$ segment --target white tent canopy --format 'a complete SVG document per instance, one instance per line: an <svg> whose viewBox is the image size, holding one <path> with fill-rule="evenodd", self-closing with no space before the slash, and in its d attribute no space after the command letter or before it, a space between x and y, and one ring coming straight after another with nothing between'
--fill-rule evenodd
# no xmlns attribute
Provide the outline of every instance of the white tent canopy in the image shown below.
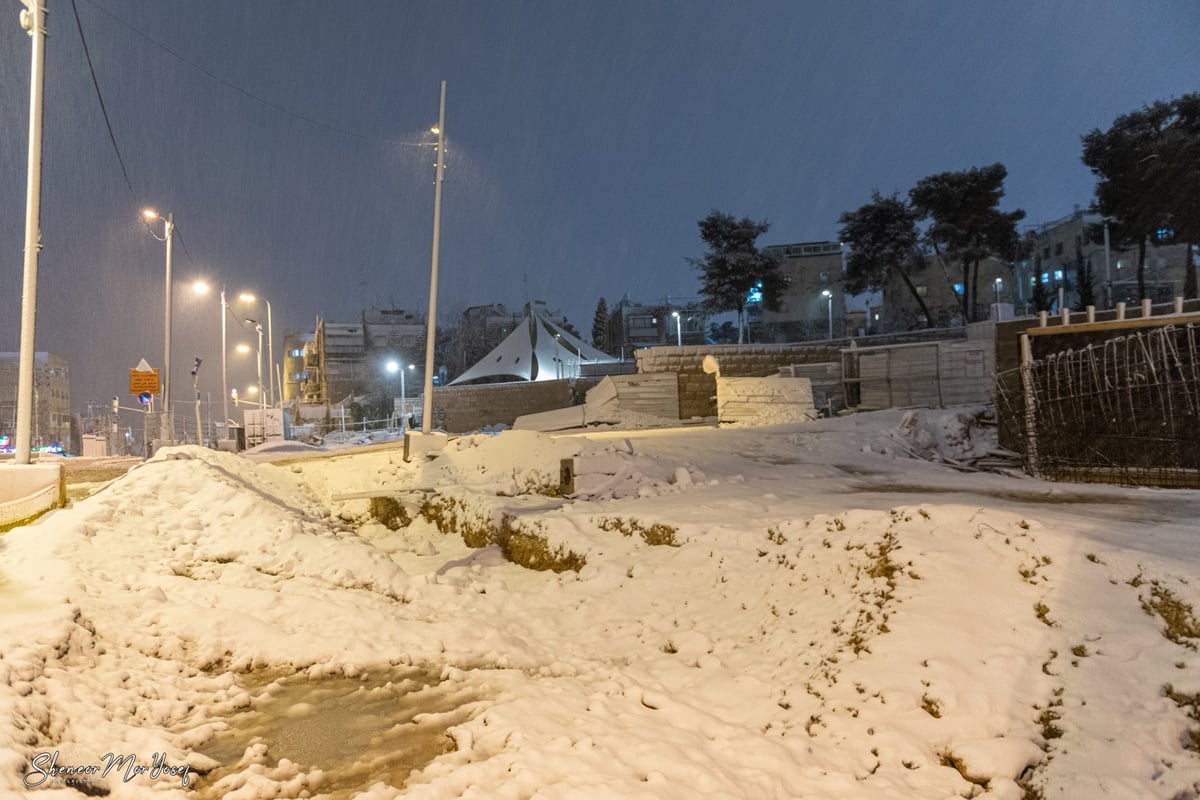
<svg viewBox="0 0 1200 800"><path fill-rule="evenodd" d="M583 363L614 363L617 359L587 344L535 310L528 316L491 352L448 385L454 385L485 377L507 376L526 381L545 381L578 376Z"/></svg>

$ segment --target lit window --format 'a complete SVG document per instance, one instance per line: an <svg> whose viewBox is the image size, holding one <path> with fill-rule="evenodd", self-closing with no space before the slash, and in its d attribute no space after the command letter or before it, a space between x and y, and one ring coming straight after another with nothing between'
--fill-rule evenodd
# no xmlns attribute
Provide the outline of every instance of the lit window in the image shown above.
<svg viewBox="0 0 1200 800"><path fill-rule="evenodd" d="M1054 273L1055 280L1061 281L1063 278L1063 270L1056 270Z"/></svg>
<svg viewBox="0 0 1200 800"><path fill-rule="evenodd" d="M762 302L763 298L762 287L762 282L758 281L750 290L747 295L745 302L748 304Z"/></svg>
<svg viewBox="0 0 1200 800"><path fill-rule="evenodd" d="M1048 283L1049 281L1049 273L1042 273L1041 276L1041 282L1044 283Z"/></svg>

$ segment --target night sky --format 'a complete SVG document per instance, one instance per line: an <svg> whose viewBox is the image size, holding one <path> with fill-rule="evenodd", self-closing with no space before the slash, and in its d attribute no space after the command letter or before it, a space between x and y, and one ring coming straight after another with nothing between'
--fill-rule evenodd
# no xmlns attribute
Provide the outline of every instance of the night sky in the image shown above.
<svg viewBox="0 0 1200 800"><path fill-rule="evenodd" d="M837 239L837 216L868 201L872 190L905 192L925 175L1001 162L1009 169L1003 209L1024 208L1031 224L1062 217L1092 201L1093 178L1080 161L1081 135L1147 103L1200 89L1200 8L1194 0L1038 2L646 2L421 2L372 0L350 3L268 0L75 0L128 182L109 138L70 0L49 0L42 221L36 346L70 360L74 410L128 391L128 369L142 359L162 365L164 250L138 216L147 205L176 216L172 397L191 403L191 360L202 356L201 390L220 400L219 306L189 289L197 277L270 299L277 351L287 330L312 330L319 314L332 321L355 319L364 305L424 311L428 302L434 190L430 126L437 122L439 84L448 82L446 128L449 156L444 189L438 313L444 321L470 305L544 300L587 333L597 300L693 298L699 281L684 259L704 253L695 223L714 208L771 222L764 244ZM0 101L6 134L0 147L0 351L18 350L26 173L30 46L14 1L0 19ZM231 387L253 382L253 358L230 354ZM230 319L231 344L252 338ZM260 309L237 307L238 317L266 317Z"/></svg>

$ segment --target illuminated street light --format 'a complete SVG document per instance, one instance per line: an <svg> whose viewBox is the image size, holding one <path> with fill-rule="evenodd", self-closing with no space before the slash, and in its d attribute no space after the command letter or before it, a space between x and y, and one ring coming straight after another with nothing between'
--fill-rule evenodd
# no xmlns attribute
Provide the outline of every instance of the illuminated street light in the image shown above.
<svg viewBox="0 0 1200 800"><path fill-rule="evenodd" d="M1000 295L1001 289L1003 282L1002 278L998 277L994 279L995 301L998 305L1000 302Z"/></svg>
<svg viewBox="0 0 1200 800"><path fill-rule="evenodd" d="M165 218L152 208L142 210L142 216L148 223L160 220L164 223L164 236L160 238L151 231L155 238L165 242L166 246L164 304L164 349L162 386L163 402L163 415L160 428L160 436L164 443L171 444L174 439L173 419L170 404L170 385L172 314L172 256L174 223L173 214L169 212Z"/></svg>
<svg viewBox="0 0 1200 800"><path fill-rule="evenodd" d="M430 289L428 309L422 425L422 433L427 434L432 430L432 409L433 387L432 383L435 367L436 323L442 187L444 171L444 142L445 120L446 81L441 81L439 121L437 126L431 130L437 135L437 153L435 179L435 198Z"/></svg>
<svg viewBox="0 0 1200 800"><path fill-rule="evenodd" d="M832 293L828 290L823 290L820 296L827 298L828 310L828 339L833 340L833 326L832 303L833 298Z"/></svg>
<svg viewBox="0 0 1200 800"><path fill-rule="evenodd" d="M265 407L265 396L262 390L263 386L262 381L262 352L263 330L262 325L253 319L246 319L245 322L254 326L258 337L258 343L256 359L257 363L257 388L261 407Z"/></svg>
<svg viewBox="0 0 1200 800"><path fill-rule="evenodd" d="M682 335L681 331L682 319L678 311L673 311L671 315L675 318L677 325L677 345L682 346Z"/></svg>
<svg viewBox="0 0 1200 800"><path fill-rule="evenodd" d="M222 428L224 432L224 439L229 439L229 417L228 402L230 395L228 387L227 356L227 324L228 306L225 287L223 285L220 294L221 332L221 359L222 381ZM194 290L199 294L206 294L209 287L204 281L197 281L194 285Z"/></svg>
<svg viewBox="0 0 1200 800"><path fill-rule="evenodd" d="M399 374L400 380L400 390L402 427L402 431L407 431L408 424L407 423L408 416L406 396L405 375L406 370L415 370L415 364L408 364L403 370L398 362L393 359L387 362L386 367L387 372L392 375Z"/></svg>
<svg viewBox="0 0 1200 800"><path fill-rule="evenodd" d="M252 303L260 300L266 305L267 311L268 354L267 363L269 373L270 403L272 408L275 404L275 396L274 375L275 367L274 362L272 310L270 301L265 298L259 297L252 293L244 292L239 295L239 300Z"/></svg>

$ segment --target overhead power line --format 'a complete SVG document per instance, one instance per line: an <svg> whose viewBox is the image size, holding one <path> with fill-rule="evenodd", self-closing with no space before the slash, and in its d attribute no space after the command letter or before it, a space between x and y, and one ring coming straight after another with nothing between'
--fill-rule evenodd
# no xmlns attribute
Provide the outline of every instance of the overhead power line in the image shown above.
<svg viewBox="0 0 1200 800"><path fill-rule="evenodd" d="M137 202L137 194L134 189L124 160L119 149L95 71L93 63L76 4L76 0L71 0L72 9L82 44L92 82L114 152L119 163L127 187L135 203Z"/></svg>

